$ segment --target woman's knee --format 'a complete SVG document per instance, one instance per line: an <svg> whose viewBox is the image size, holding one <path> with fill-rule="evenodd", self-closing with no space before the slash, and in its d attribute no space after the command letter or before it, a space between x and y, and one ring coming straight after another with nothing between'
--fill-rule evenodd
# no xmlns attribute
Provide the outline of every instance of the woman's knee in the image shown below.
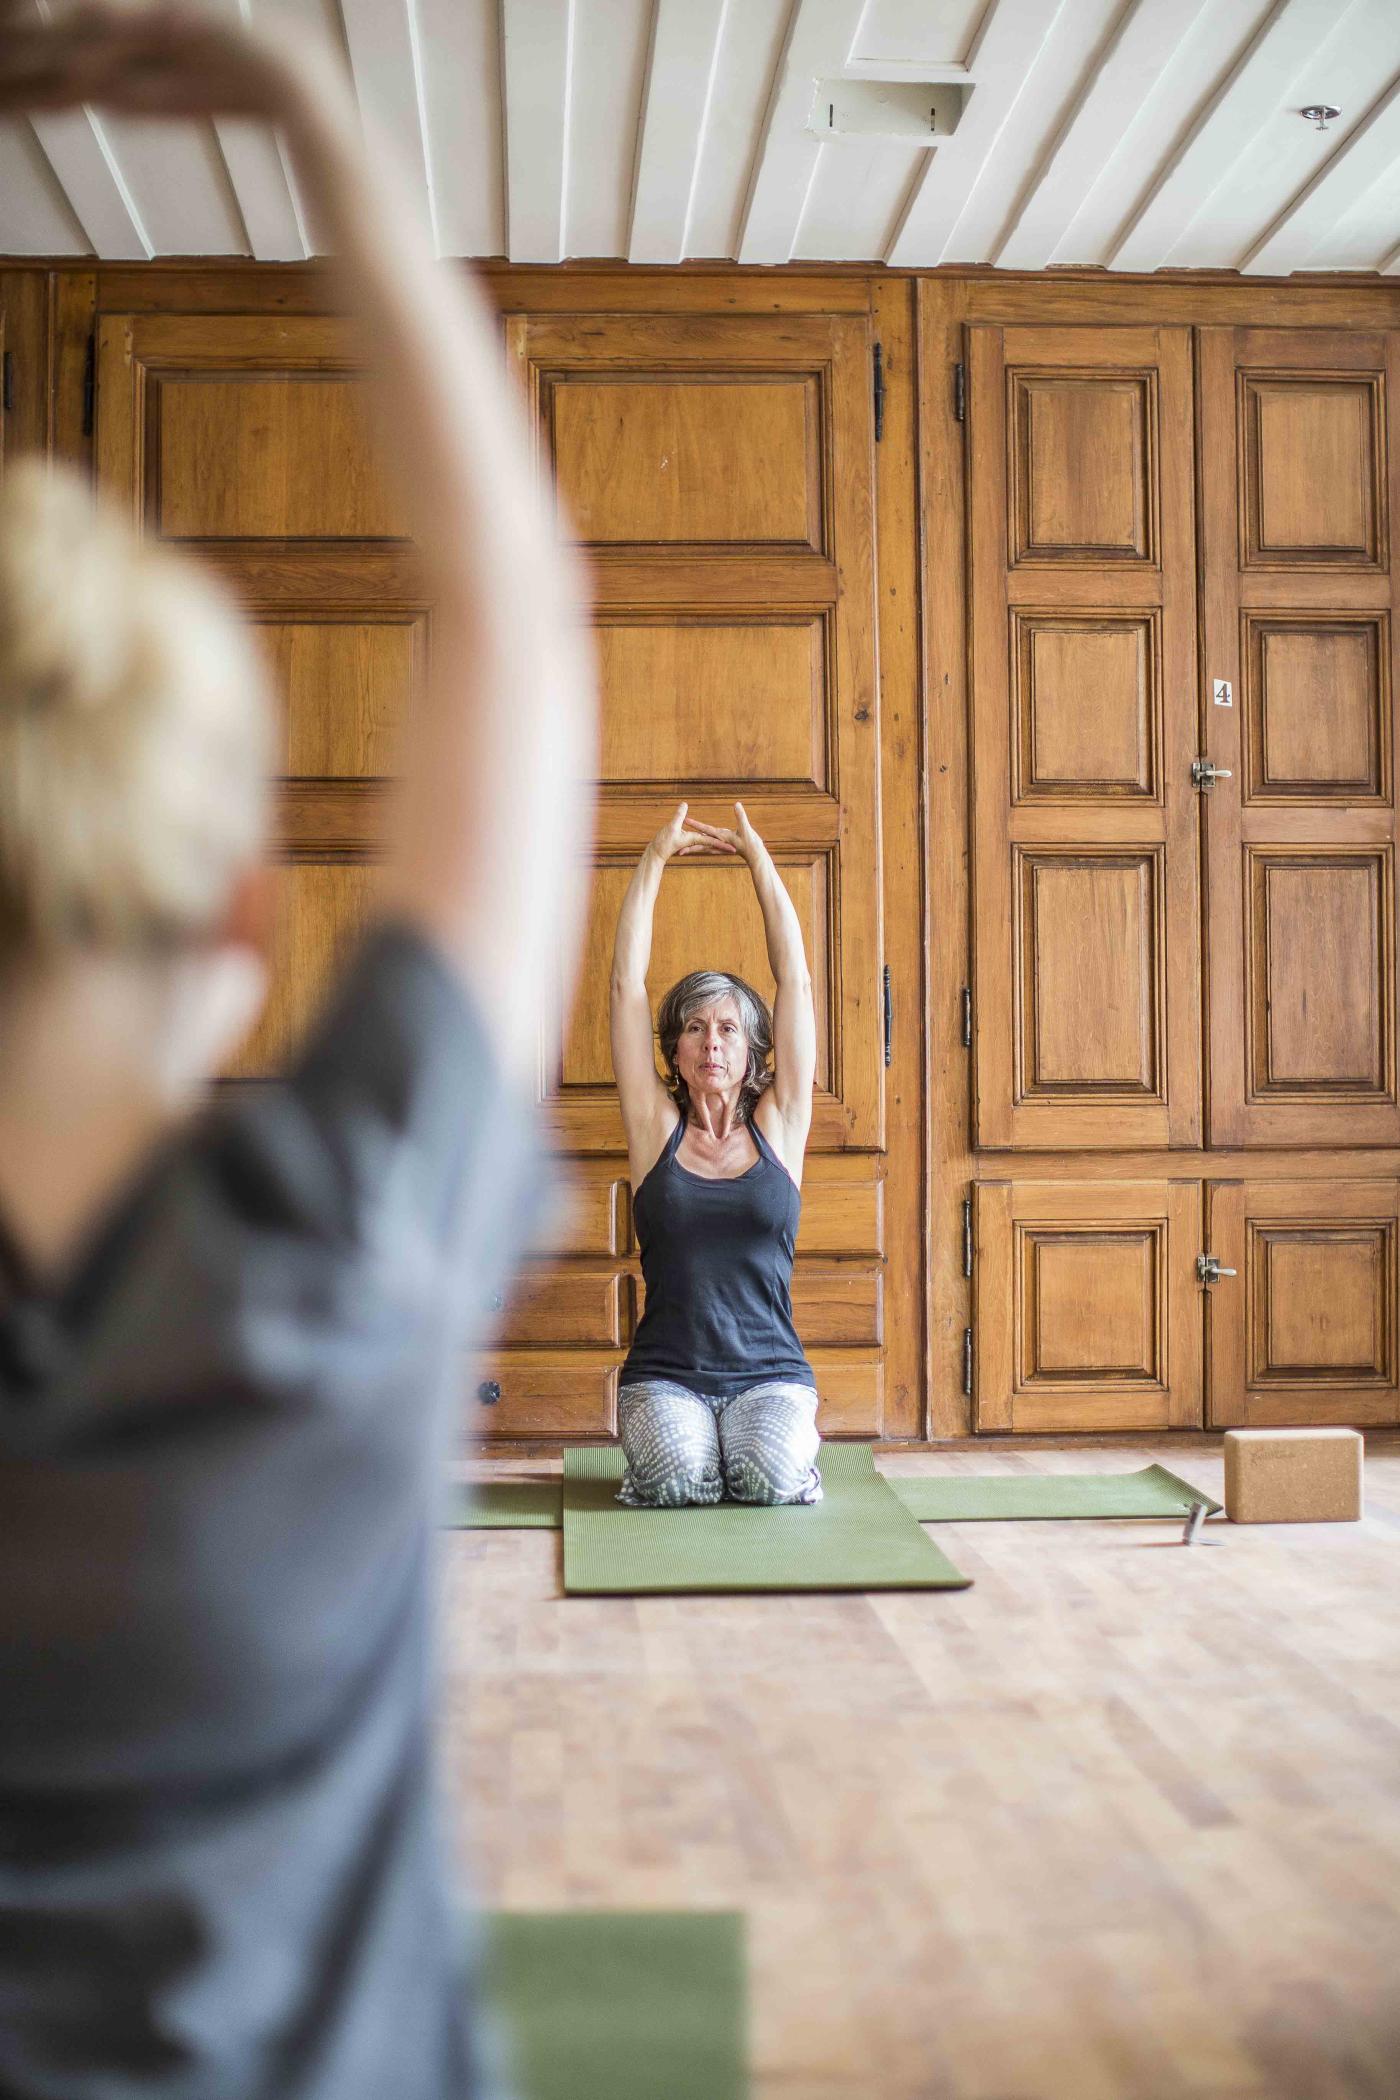
<svg viewBox="0 0 1400 2100"><path fill-rule="evenodd" d="M734 1500L759 1504L779 1504L803 1499L813 1480L813 1453L764 1447L727 1453L724 1460L724 1481L726 1492Z"/></svg>
<svg viewBox="0 0 1400 2100"><path fill-rule="evenodd" d="M619 1428L628 1469L624 1499L660 1508L719 1501L724 1492L714 1420L702 1402L639 1394L619 1406Z"/></svg>
<svg viewBox="0 0 1400 2100"><path fill-rule="evenodd" d="M820 1495L820 1484L814 1463L821 1441L815 1426L815 1395L809 1404L804 1395L801 1401L775 1397L771 1402L735 1403L721 1428L725 1489L734 1500L767 1504L814 1500Z"/></svg>

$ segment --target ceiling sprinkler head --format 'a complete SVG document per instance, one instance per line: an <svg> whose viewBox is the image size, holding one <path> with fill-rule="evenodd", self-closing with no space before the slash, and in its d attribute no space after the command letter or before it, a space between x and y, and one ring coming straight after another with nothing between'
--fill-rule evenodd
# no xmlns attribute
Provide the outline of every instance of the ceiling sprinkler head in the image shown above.
<svg viewBox="0 0 1400 2100"><path fill-rule="evenodd" d="M1318 131L1326 131L1330 120L1337 118L1341 113L1337 107L1326 104L1312 104L1303 107L1300 112L1304 117L1311 120Z"/></svg>

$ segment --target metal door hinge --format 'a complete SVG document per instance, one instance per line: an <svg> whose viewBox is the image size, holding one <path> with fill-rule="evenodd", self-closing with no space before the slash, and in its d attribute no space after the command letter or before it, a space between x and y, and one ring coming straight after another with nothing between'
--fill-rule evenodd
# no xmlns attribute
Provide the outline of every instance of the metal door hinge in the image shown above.
<svg viewBox="0 0 1400 2100"><path fill-rule="evenodd" d="M83 392L82 432L84 436L92 436L95 425L96 360L95 334L88 339L85 357Z"/></svg>
<svg viewBox="0 0 1400 2100"><path fill-rule="evenodd" d="M882 441L886 387L884 372L882 344L877 341L873 347L873 379L874 435L877 442Z"/></svg>
<svg viewBox="0 0 1400 2100"><path fill-rule="evenodd" d="M970 1194L963 1199L963 1273L965 1277L971 1277L973 1272L973 1225L972 1220L973 1200Z"/></svg>
<svg viewBox="0 0 1400 2100"><path fill-rule="evenodd" d="M972 996L970 987L964 986L961 993L962 1009L962 1043L964 1047L972 1047Z"/></svg>
<svg viewBox="0 0 1400 2100"><path fill-rule="evenodd" d="M960 361L953 366L953 402L955 419L962 424L966 419L966 376L965 365Z"/></svg>
<svg viewBox="0 0 1400 2100"><path fill-rule="evenodd" d="M964 1329L963 1356L963 1391L966 1396L971 1396L973 1389L973 1329L969 1326Z"/></svg>
<svg viewBox="0 0 1400 2100"><path fill-rule="evenodd" d="M1238 1272L1233 1268L1224 1266L1210 1253L1198 1253L1195 1264L1198 1281L1204 1285L1211 1285L1224 1276L1235 1276Z"/></svg>
<svg viewBox="0 0 1400 2100"><path fill-rule="evenodd" d="M883 969L883 1020L884 1042L884 1064L888 1068L892 1062L892 1030L893 1026L891 968L887 963Z"/></svg>
<svg viewBox="0 0 1400 2100"><path fill-rule="evenodd" d="M1232 778L1232 770L1216 766L1206 758L1194 758L1191 767L1192 785L1199 789L1206 790L1211 788L1219 778Z"/></svg>
<svg viewBox="0 0 1400 2100"><path fill-rule="evenodd" d="M3 370L0 379L0 409L7 413L13 409L13 352L6 350L3 355Z"/></svg>

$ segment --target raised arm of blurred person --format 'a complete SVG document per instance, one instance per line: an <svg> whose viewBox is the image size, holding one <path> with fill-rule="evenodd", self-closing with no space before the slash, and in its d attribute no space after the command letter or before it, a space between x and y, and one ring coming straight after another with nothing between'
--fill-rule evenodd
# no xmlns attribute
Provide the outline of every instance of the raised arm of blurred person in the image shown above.
<svg viewBox="0 0 1400 2100"><path fill-rule="evenodd" d="M505 1068L522 1084L533 1076L540 1025L576 974L585 884L571 878L587 857L596 733L592 654L583 634L584 578L536 475L525 414L506 378L495 316L467 270L439 265L430 249L416 200L380 141L368 153L349 85L333 55L289 23L225 24L190 6L89 6L42 26L18 0L0 0L0 114L88 103L143 117L244 116L279 126L314 226L331 251L334 282L371 375L385 468L412 526L433 602L431 659L424 693L407 721L387 823L388 855L380 886L381 909L419 924L469 982Z"/></svg>

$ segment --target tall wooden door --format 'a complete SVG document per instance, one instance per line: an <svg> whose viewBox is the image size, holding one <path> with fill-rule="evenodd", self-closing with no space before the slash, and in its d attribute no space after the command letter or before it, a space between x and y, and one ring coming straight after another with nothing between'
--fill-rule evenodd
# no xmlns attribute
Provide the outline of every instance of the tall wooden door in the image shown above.
<svg viewBox="0 0 1400 2100"><path fill-rule="evenodd" d="M974 1140L985 1147L1097 1147L1191 1145L1200 1135L1197 815L1191 763L1196 753L1196 658L1190 330L1165 327L977 327L969 332L970 556L974 811L973 896Z"/></svg>
<svg viewBox="0 0 1400 2100"><path fill-rule="evenodd" d="M1200 337L1205 672L1210 691L1208 757L1229 772L1207 794L1210 1142L1219 1145L1359 1146L1400 1144L1396 1038L1395 861L1396 564L1391 543L1400 495L1400 451L1388 426L1400 379L1400 334L1207 328Z"/></svg>
<svg viewBox="0 0 1400 2100"><path fill-rule="evenodd" d="M586 1385L607 1428L617 1371L643 1302L608 1032L608 971L617 913L641 849L683 798L696 815L731 825L737 796L768 843L801 918L818 1008L818 1067L793 1297L796 1324L818 1376L825 1430L882 1430L886 1330L901 1309L886 1306L881 1188L884 1138L877 675L874 638L873 451L868 331L865 316L551 315L508 316L508 343L538 422L544 470L552 471L592 565L603 694L598 840L581 985L544 1087L561 1149L573 1156L579 1216L599 1220L598 1234L537 1275L495 1373L494 1424L506 1429L539 1425L545 1386ZM760 912L742 862L702 858L672 864L660 891L648 988L653 1005L683 973L704 966L734 970L772 997ZM570 1304L586 1305L591 1324L576 1322Z"/></svg>
<svg viewBox="0 0 1400 2100"><path fill-rule="evenodd" d="M245 606L278 675L283 701L283 764L278 819L279 898L271 992L264 1016L228 1076L253 1079L275 1069L317 1005L337 959L367 916L378 849L378 814L400 719L426 662L430 615L400 516L376 469L341 322L318 316L106 315L98 328L96 454L99 482L154 537L192 549L216 569Z"/></svg>
<svg viewBox="0 0 1400 2100"><path fill-rule="evenodd" d="M117 315L100 321L97 345L96 459L99 482L146 533L195 551L217 570L245 607L278 675L283 704L283 756L278 821L279 896L270 996L260 1024L227 1076L253 1079L275 1070L315 1009L338 958L367 917L379 847L379 811L401 716L423 674L430 617L402 520L376 469L341 322L317 316Z"/></svg>

